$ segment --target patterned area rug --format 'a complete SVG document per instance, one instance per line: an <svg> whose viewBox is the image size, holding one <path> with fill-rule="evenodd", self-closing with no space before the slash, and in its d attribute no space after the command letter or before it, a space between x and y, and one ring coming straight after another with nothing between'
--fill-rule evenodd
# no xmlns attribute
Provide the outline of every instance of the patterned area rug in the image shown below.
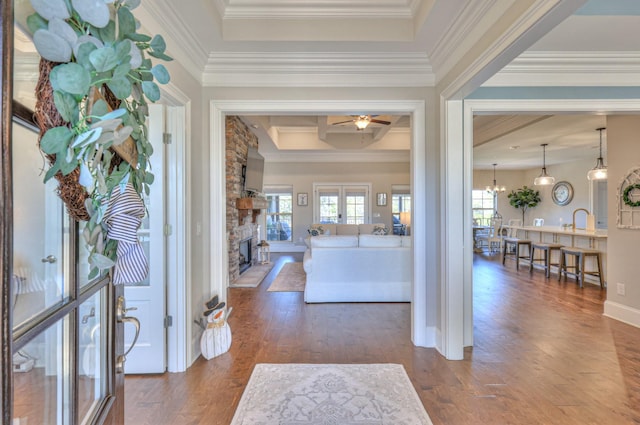
<svg viewBox="0 0 640 425"><path fill-rule="evenodd" d="M269 272L273 268L274 264L272 263L268 263L266 264L257 264L253 265L247 270L238 277L234 282L229 285L231 287L250 287L254 288L259 286Z"/></svg>
<svg viewBox="0 0 640 425"><path fill-rule="evenodd" d="M304 292L306 281L306 274L303 268L303 263L299 262L291 262L285 264L276 277L268 289L268 291L277 292Z"/></svg>
<svg viewBox="0 0 640 425"><path fill-rule="evenodd" d="M432 423L402 365L392 364L257 364L245 389L231 425L401 425L431 425Z"/></svg>

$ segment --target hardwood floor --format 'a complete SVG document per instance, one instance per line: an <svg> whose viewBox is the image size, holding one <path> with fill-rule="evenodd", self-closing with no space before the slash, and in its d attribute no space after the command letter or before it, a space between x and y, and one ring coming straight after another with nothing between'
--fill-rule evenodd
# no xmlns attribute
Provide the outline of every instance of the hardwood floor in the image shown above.
<svg viewBox="0 0 640 425"><path fill-rule="evenodd" d="M447 361L434 349L414 347L410 341L410 303L304 304L302 293L266 292L268 286L284 263L294 257L280 256L271 272L258 288L230 289L229 303L234 309L229 321L233 334L233 343L228 353L208 361L199 358L187 372L157 376L126 376L126 424L229 424L255 363L403 363L434 424L460 425L465 424L640 424L640 329L601 316L606 293L597 286L587 284L583 290L572 279L559 283L556 278L546 279L540 269L530 276L527 266L516 272L514 262L502 266L498 259L476 254L474 261L474 347L466 349L464 361Z"/></svg>

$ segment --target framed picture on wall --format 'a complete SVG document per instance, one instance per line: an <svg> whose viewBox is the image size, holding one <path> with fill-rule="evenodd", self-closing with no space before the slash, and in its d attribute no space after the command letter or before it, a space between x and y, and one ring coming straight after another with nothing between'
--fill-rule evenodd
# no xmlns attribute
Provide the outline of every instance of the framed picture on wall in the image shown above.
<svg viewBox="0 0 640 425"><path fill-rule="evenodd" d="M308 194L306 193L298 193L297 196L297 205L300 206L307 206L308 204Z"/></svg>
<svg viewBox="0 0 640 425"><path fill-rule="evenodd" d="M377 193L377 195L376 202L377 206L386 206L387 204L387 194L385 193Z"/></svg>

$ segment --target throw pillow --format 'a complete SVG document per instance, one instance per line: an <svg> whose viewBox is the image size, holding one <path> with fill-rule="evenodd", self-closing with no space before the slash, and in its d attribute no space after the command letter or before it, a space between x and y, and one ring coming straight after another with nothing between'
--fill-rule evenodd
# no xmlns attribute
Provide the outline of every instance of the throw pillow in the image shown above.
<svg viewBox="0 0 640 425"><path fill-rule="evenodd" d="M386 226L375 225L372 234L375 235L388 235L388 230L386 227Z"/></svg>
<svg viewBox="0 0 640 425"><path fill-rule="evenodd" d="M323 227L321 226L313 226L313 225L308 229L308 233L312 236L316 236L323 235L325 232Z"/></svg>

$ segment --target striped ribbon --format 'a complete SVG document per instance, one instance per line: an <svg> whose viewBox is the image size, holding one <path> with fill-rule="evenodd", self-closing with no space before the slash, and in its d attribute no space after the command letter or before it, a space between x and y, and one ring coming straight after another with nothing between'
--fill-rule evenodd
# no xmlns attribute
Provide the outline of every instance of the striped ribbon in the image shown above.
<svg viewBox="0 0 640 425"><path fill-rule="evenodd" d="M123 190L118 187L114 188L113 192L103 219L108 229L108 238L118 241L116 254L117 254L113 275L113 284L135 283L143 281L147 276L149 269L148 263L142 246L139 241L137 233L145 213L145 205L131 184L127 183Z"/></svg>

